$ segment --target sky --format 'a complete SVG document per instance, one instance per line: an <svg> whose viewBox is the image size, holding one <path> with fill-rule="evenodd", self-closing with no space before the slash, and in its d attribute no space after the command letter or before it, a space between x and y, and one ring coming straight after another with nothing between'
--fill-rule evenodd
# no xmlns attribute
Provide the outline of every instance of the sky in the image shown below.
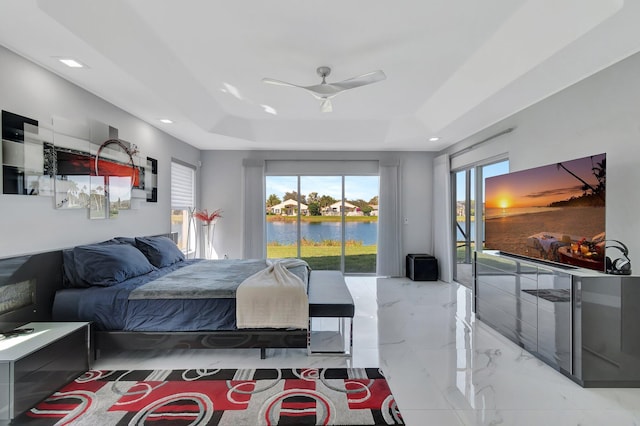
<svg viewBox="0 0 640 426"><path fill-rule="evenodd" d="M486 178L500 175L505 174L509 172L509 164L508 160L499 162L487 165L482 167L483 171L483 176ZM457 172L456 174L460 177L456 181L456 197L457 201L464 201L465 197L465 184L464 173ZM472 179L471 186L473 189L474 181L474 177L472 172ZM472 201L474 198L474 194L472 189L471 197Z"/></svg>
<svg viewBox="0 0 640 426"><path fill-rule="evenodd" d="M551 202L565 200L575 196L579 196L584 193L581 189L582 183L555 163L550 165L521 171L491 178L486 181L486 208L540 207L549 205ZM605 158L604 154L570 161L562 162L565 167L593 186L597 185L597 180L592 173L592 167L595 166Z"/></svg>
<svg viewBox="0 0 640 426"><path fill-rule="evenodd" d="M337 200L341 199L342 189L342 178L339 176L302 176L300 179L300 193L306 196L311 192L317 192L319 196L328 195ZM345 198L352 200L363 199L361 200L368 201L379 193L379 176L345 176ZM286 192L297 191L297 176L266 176L266 197L275 193L281 200Z"/></svg>

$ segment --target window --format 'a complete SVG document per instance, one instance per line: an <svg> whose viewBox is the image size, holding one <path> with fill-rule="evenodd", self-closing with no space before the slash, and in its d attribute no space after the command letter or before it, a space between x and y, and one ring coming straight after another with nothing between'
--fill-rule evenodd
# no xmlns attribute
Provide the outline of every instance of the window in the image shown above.
<svg viewBox="0 0 640 426"><path fill-rule="evenodd" d="M195 209L195 167L173 160L171 163L171 232L176 232L178 235L177 245L187 255L194 253L195 249L195 228L193 223L190 219L190 210Z"/></svg>

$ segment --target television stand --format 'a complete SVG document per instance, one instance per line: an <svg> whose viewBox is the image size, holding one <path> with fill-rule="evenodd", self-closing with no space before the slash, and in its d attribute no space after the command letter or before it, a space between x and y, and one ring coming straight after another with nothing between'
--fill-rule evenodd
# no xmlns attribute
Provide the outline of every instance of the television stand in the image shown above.
<svg viewBox="0 0 640 426"><path fill-rule="evenodd" d="M574 381L584 387L640 387L640 280L638 276L609 275L589 269L575 267L568 269L495 252L476 252L474 272L473 308L477 318L490 326L501 334Z"/></svg>

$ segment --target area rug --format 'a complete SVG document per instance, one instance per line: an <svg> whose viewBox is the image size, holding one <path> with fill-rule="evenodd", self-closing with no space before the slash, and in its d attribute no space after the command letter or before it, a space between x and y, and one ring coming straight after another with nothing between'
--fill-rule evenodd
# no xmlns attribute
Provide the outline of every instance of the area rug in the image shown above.
<svg viewBox="0 0 640 426"><path fill-rule="evenodd" d="M396 402L381 371L375 368L354 369L336 368L312 369L224 369L101 371L89 371L16 419L15 424L40 425L226 425L232 426L281 425L391 425L404 424Z"/></svg>

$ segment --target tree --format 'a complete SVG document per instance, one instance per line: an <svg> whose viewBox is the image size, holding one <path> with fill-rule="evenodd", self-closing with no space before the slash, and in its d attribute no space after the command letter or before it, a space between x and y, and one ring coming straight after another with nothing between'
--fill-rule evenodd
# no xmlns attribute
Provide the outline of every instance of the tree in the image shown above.
<svg viewBox="0 0 640 426"><path fill-rule="evenodd" d="M316 203L316 205L319 201L318 194L317 192L310 192L306 198L309 205Z"/></svg>
<svg viewBox="0 0 640 426"><path fill-rule="evenodd" d="M374 205L379 205L379 202L378 195L377 195L370 199L368 203Z"/></svg>
<svg viewBox="0 0 640 426"><path fill-rule="evenodd" d="M315 202L311 202L308 206L309 215L314 216L320 216L321 214L321 209L319 203Z"/></svg>
<svg viewBox="0 0 640 426"><path fill-rule="evenodd" d="M290 200L298 201L298 195L297 191L293 191L289 192L286 192L283 198L283 201ZM300 195L300 203L307 204L306 199L304 195Z"/></svg>
<svg viewBox="0 0 640 426"><path fill-rule="evenodd" d="M326 195L322 195L319 200L319 204L321 208L324 208L336 202L337 200L330 196Z"/></svg>
<svg viewBox="0 0 640 426"><path fill-rule="evenodd" d="M267 208L273 207L274 206L282 202L279 197L275 194L271 194L267 199L266 204Z"/></svg>
<svg viewBox="0 0 640 426"><path fill-rule="evenodd" d="M371 206L365 201L361 199L357 199L359 200L355 200L347 201L350 203L358 207L362 211L364 215L369 215L372 210L373 210Z"/></svg>
<svg viewBox="0 0 640 426"><path fill-rule="evenodd" d="M598 198L603 205L605 201L606 170L606 161L605 159L593 166L593 157L591 157L592 165L592 173L597 179L598 183L595 187L572 171L568 169L563 163L557 163L557 169L562 169L582 183L581 188L583 192L582 198L583 200L578 202L574 202L573 205L580 204L586 199L590 197ZM551 205L559 202L555 202L550 204Z"/></svg>
<svg viewBox="0 0 640 426"><path fill-rule="evenodd" d="M598 184L592 193L602 196L605 192L606 184L606 157L600 163L596 163L596 165L592 167L592 173L597 178ZM593 156L592 159L593 162Z"/></svg>

